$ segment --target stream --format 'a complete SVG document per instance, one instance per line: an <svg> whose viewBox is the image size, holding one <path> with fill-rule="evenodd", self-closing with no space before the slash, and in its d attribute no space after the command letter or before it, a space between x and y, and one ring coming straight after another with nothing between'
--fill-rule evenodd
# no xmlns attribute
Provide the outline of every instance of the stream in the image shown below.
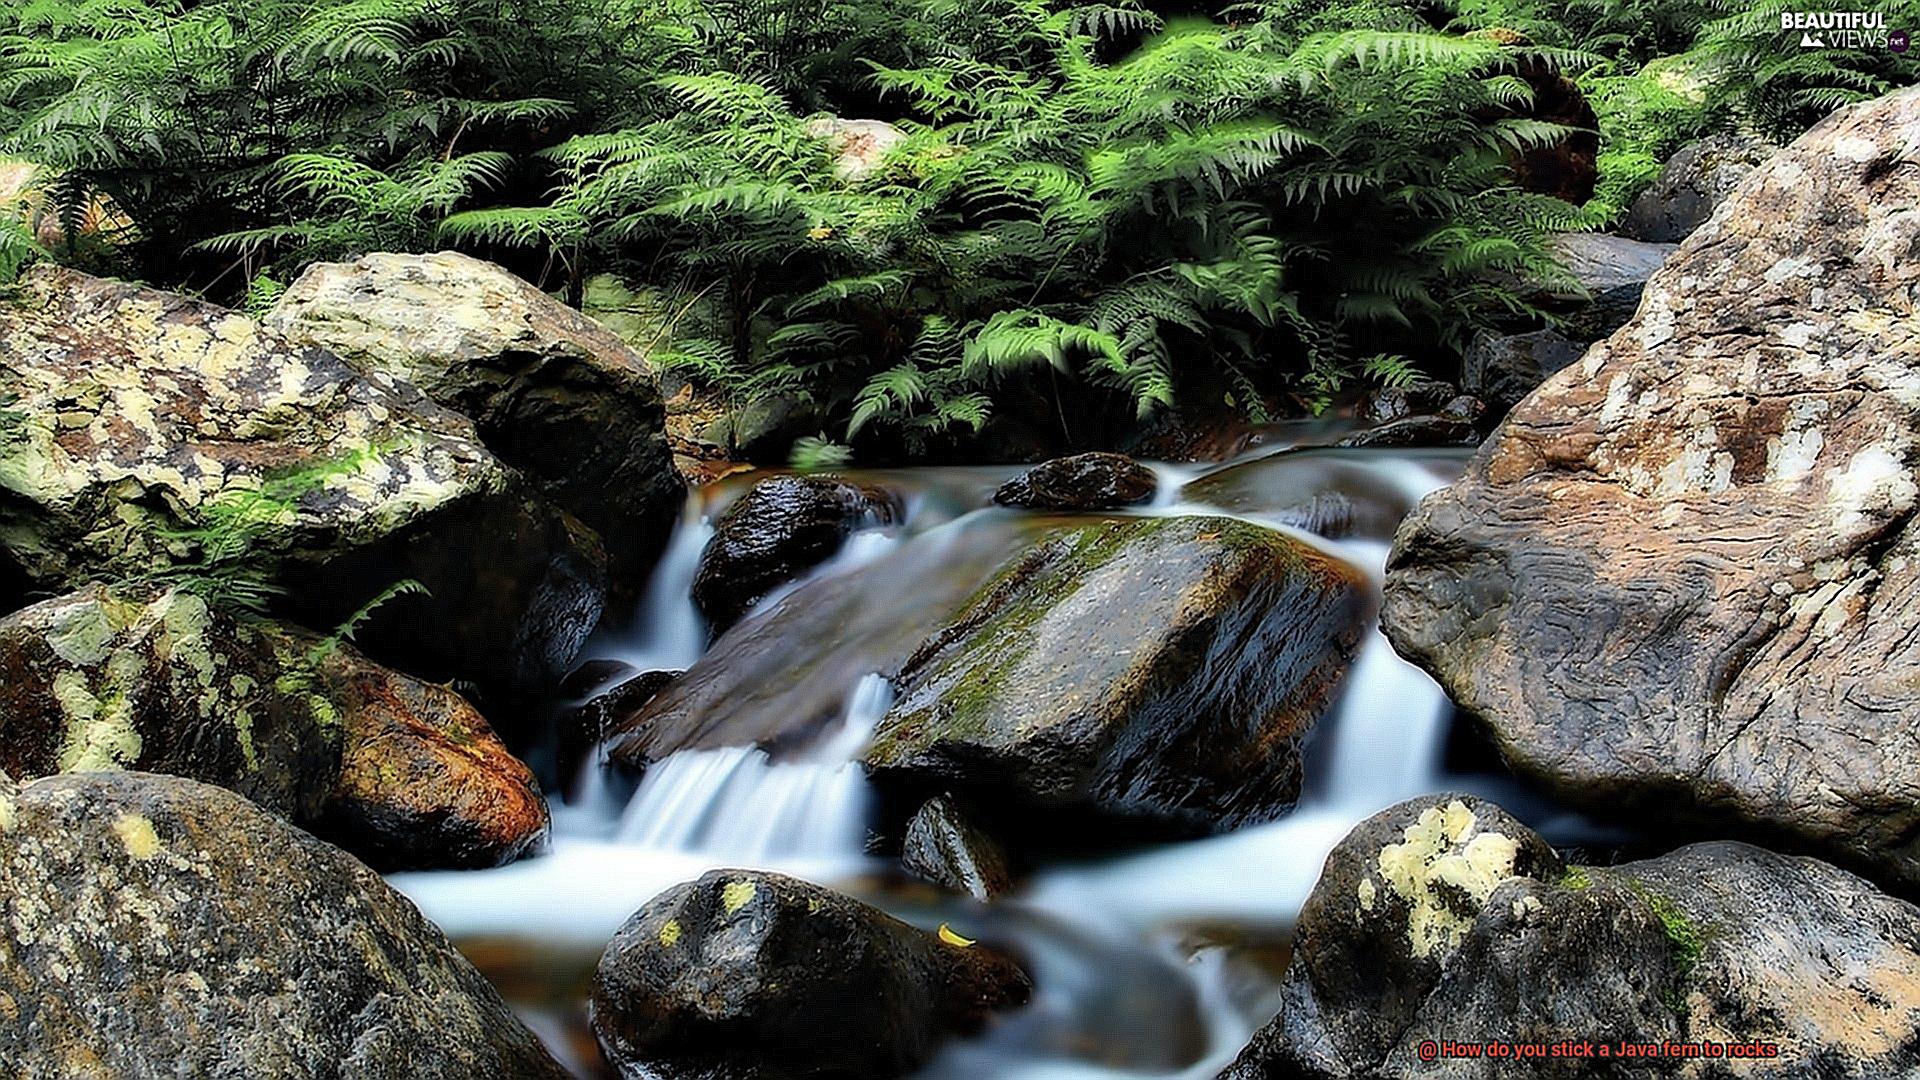
<svg viewBox="0 0 1920 1080"><path fill-rule="evenodd" d="M550 852L494 871L399 873L390 879L468 952L569 1067L585 1077L604 1075L584 1024L584 993L600 949L632 912L663 889L719 866L771 869L844 890L923 928L943 924L1018 956L1036 983L1034 1000L973 1039L951 1042L919 1075L927 1080L991 1077L1025 1080L1211 1079L1272 1013L1292 921L1317 879L1326 853L1356 824L1379 809L1423 793L1466 790L1498 801L1559 845L1606 843L1615 838L1516 784L1481 752L1460 752L1449 701L1423 672L1399 659L1376 628L1369 630L1336 705L1319 721L1306 746L1306 785L1296 810L1276 821L1217 836L1043 863L1012 895L983 906L904 880L890 861L866 854L873 795L855 758L890 703L890 687L862 658L922 598L968 589L987 566L976 555L1024 521L1021 512L988 506L990 492L1022 466L874 470L857 475L906 494L904 521L855 534L835 558L755 607L761 613L803 588L818 596L855 568L890 587L855 597L829 646L842 719L804 751L776 762L755 747L685 750L653 766L635 789L592 760L567 803L555 794ZM1215 465L1159 465L1160 496L1139 514L1227 514L1286 531L1364 570L1377 590L1395 527L1421 496L1456 477L1468 452L1349 450L1287 445L1284 439ZM707 649L707 632L689 594L711 521L755 476L733 476L694 493L630 633L594 641L584 658L616 658L643 670L688 667ZM768 693L790 690L778 656L768 656Z"/></svg>

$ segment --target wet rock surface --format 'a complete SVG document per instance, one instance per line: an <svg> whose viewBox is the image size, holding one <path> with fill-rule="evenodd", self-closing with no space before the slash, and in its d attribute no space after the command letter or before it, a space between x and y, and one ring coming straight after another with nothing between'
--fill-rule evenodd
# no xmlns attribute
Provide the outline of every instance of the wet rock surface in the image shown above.
<svg viewBox="0 0 1920 1080"><path fill-rule="evenodd" d="M671 670L630 671L612 685L593 693L578 705L564 709L556 719L557 762L562 783L569 785L579 776L583 765L620 723L641 709L683 672Z"/></svg>
<svg viewBox="0 0 1920 1080"><path fill-rule="evenodd" d="M1619 228L1627 238L1650 242L1679 242L1704 223L1721 202L1776 149L1756 136L1724 132L1690 143L1674 154L1648 189L1635 200Z"/></svg>
<svg viewBox="0 0 1920 1080"><path fill-rule="evenodd" d="M277 603L309 626L331 629L395 583L413 578L428 590L381 606L359 636L370 652L420 675L463 678L506 691L532 690L558 676L600 616L606 563L597 539L534 496L522 478L482 447L471 424L387 375L363 372L320 348L292 343L239 314L176 295L42 265L30 269L0 308L0 543L36 588L55 592L94 580L189 568L218 572L244 564L284 592Z"/></svg>
<svg viewBox="0 0 1920 1080"><path fill-rule="evenodd" d="M0 770L18 779L116 768L169 773L219 784L388 868L492 866L512 859L545 841L549 813L531 773L506 750L474 708L453 691L373 665L353 649L268 620L240 620L210 608L199 597L180 591L92 586L0 619Z"/></svg>
<svg viewBox="0 0 1920 1080"><path fill-rule="evenodd" d="M1153 471L1122 454L1095 452L1054 459L1036 466L997 489L992 499L997 504L1033 509L1076 511L1120 509L1152 501L1159 484Z"/></svg>
<svg viewBox="0 0 1920 1080"><path fill-rule="evenodd" d="M899 788L967 791L1020 804L1202 829L1229 827L1270 817L1292 805L1300 784L1299 744L1345 673L1368 612L1365 584L1356 570L1278 532L1229 518L1117 518L1056 528L1008 563L909 657L894 680L899 693L863 757L876 782Z"/></svg>
<svg viewBox="0 0 1920 1080"><path fill-rule="evenodd" d="M110 772L39 779L19 787L0 777L0 920L9 930L0 943L0 1059L22 1080L183 1075L337 1076L463 1080L478 1076L562 1080L565 1074L477 972L418 911L365 866L224 789L176 777Z"/></svg>
<svg viewBox="0 0 1920 1080"><path fill-rule="evenodd" d="M657 376L640 356L611 331L492 263L448 251L431 254L371 254L351 263L319 263L308 267L275 304L264 323L294 342L315 344L359 367L409 383L437 402L472 419L486 447L507 464L526 473L545 498L597 530L612 558L623 595L636 594L678 517L686 487L675 469L663 429L664 412Z"/></svg>
<svg viewBox="0 0 1920 1080"><path fill-rule="evenodd" d="M1001 846L949 797L942 795L929 800L909 819L900 856L903 869L915 877L985 903L1010 889L1013 884L1007 857Z"/></svg>
<svg viewBox="0 0 1920 1080"><path fill-rule="evenodd" d="M635 913L607 948L596 974L592 1006L594 1027L606 1057L625 1077L673 1080L771 1080L817 1076L888 1077L901 1075L925 1060L947 1035L978 1029L994 1011L1024 1004L1031 986L1017 965L985 947L950 944L841 894L777 874L725 869L672 888Z"/></svg>
<svg viewBox="0 0 1920 1080"><path fill-rule="evenodd" d="M1224 1074L1224 1080L1525 1076L1832 1077L1853 1080L1908 1074L1920 1066L1920 911L1827 864L1735 843L1696 844L1657 858L1607 868L1566 866L1537 835L1490 804L1469 797L1440 795L1411 800L1367 820L1336 847L1299 920L1279 1013ZM1421 1047L1445 1041L1485 1046L1489 1042L1607 1046L1689 1043L1774 1047L1773 1056L1742 1058L1570 1058L1423 1057Z"/></svg>
<svg viewBox="0 0 1920 1080"><path fill-rule="evenodd" d="M782 475L760 481L726 508L715 524L715 533L704 550L693 585L693 600L718 634L738 621L757 600L833 556L855 530L896 522L903 510L897 496L877 487L831 476Z"/></svg>
<svg viewBox="0 0 1920 1080"><path fill-rule="evenodd" d="M1920 773L1905 722L1917 699L1908 671L1920 660L1916 450L1914 289L1920 280L1920 170L1913 166L1920 91L1909 90L1837 113L1753 174L1652 282L1636 320L1523 401L1454 487L1425 501L1402 528L1389 570L1384 626L1399 651L1431 671L1458 703L1481 719L1511 766L1574 801L1615 813L1641 811L1667 824L1770 838L1864 870L1904 890L1920 884Z"/></svg>

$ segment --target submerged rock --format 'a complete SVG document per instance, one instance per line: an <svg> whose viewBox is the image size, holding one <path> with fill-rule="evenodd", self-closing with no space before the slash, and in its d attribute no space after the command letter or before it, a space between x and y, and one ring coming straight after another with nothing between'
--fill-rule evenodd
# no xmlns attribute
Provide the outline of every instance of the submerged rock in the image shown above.
<svg viewBox="0 0 1920 1080"><path fill-rule="evenodd" d="M430 254L369 254L352 263L317 263L308 267L275 304L264 323L294 341L318 345L364 369L411 383L437 402L471 418L487 448L509 465L524 472L547 499L577 516L601 535L625 593L637 592L679 515L686 488L674 466L663 429L664 411L656 373L613 332L496 265L450 251Z"/></svg>
<svg viewBox="0 0 1920 1080"><path fill-rule="evenodd" d="M1920 661L1920 471L1920 366L1913 293L1920 284L1920 171L1911 167L1920 89L1838 112L1760 168L1651 283L1637 319L1521 403L1452 489L1427 499L1402 528L1387 577L1384 627L1400 652L1433 673L1456 701L1482 721L1513 768L1581 804L1685 826L1777 839L1866 870L1906 890L1920 886L1920 757L1908 721L1920 698L1910 672Z"/></svg>
<svg viewBox="0 0 1920 1080"><path fill-rule="evenodd" d="M190 1075L327 1076L435 1080L501 1077L561 1080L566 1075L484 979L418 911L367 867L226 790L176 777L112 772L44 778L18 787L0 777L0 918L0 1016L0 1060L21 1080Z"/></svg>
<svg viewBox="0 0 1920 1080"><path fill-rule="evenodd" d="M997 504L1034 509L1073 511L1117 509L1151 502L1159 484L1152 470L1119 453L1093 452L1048 460L1000 486L992 498Z"/></svg>
<svg viewBox="0 0 1920 1080"><path fill-rule="evenodd" d="M222 785L386 868L492 866L512 859L545 840L549 812L530 772L506 750L477 712L455 692L375 666L349 647L267 620L238 620L181 591L93 586L0 619L0 770L17 778L118 768L170 773Z"/></svg>
<svg viewBox="0 0 1920 1080"><path fill-rule="evenodd" d="M1336 847L1298 922L1279 1012L1223 1075L1224 1080L1631 1075L1873 1078L1910 1074L1920 1067L1920 911L1827 864L1735 843L1698 844L1657 858L1606 868L1565 866L1539 837L1492 806L1469 797L1440 795L1405 802L1366 821ZM1551 1048L1568 1040L1594 1048L1592 1058L1422 1057L1422 1046L1503 1042ZM1614 1061L1621 1047L1677 1043L1717 1044L1719 1058ZM1730 1046L1776 1047L1744 1058Z"/></svg>
<svg viewBox="0 0 1920 1080"><path fill-rule="evenodd" d="M920 879L985 902L1007 891L1013 885L1005 854L998 843L965 814L949 797L943 795L928 800L909 820L902 847L901 864L907 872Z"/></svg>
<svg viewBox="0 0 1920 1080"><path fill-rule="evenodd" d="M1724 132L1691 143L1679 150L1662 168L1656 180L1633 203L1620 226L1620 232L1631 239L1652 242L1680 242L1703 223L1746 177L1762 164L1775 148L1756 136Z"/></svg>
<svg viewBox="0 0 1920 1080"><path fill-rule="evenodd" d="M783 475L760 481L727 508L715 524L715 533L704 548L693 586L693 600L718 634L739 620L756 601L834 555L852 533L862 528L893 523L902 511L896 496L884 489L831 476Z"/></svg>
<svg viewBox="0 0 1920 1080"><path fill-rule="evenodd" d="M185 297L38 265L0 305L0 544L37 588L56 592L94 580L189 568L213 577L247 570L256 587L284 589L279 605L313 627L332 628L398 582L413 578L428 590L383 604L357 635L370 652L423 676L465 678L490 688L530 691L558 676L598 620L604 599L604 556L595 537L535 497L521 477L483 448L469 422L383 374L366 374L320 348L294 344L236 313Z"/></svg>
<svg viewBox="0 0 1920 1080"><path fill-rule="evenodd" d="M921 1064L948 1035L978 1029L994 1011L1025 1003L1031 986L1018 966L987 948L950 944L844 895L778 874L724 869L670 889L643 907L622 927L600 960L592 997L593 1026L608 1060L626 1077L659 1080L768 1080L825 1076L893 1078Z"/></svg>
<svg viewBox="0 0 1920 1080"><path fill-rule="evenodd" d="M1358 571L1278 532L1224 517L1116 518L1054 529L1006 565L905 662L895 680L899 693L863 756L876 781L904 789L969 791L989 799L1202 829L1226 828L1271 817L1293 805L1300 785L1299 743L1343 678L1368 613L1367 588Z"/></svg>

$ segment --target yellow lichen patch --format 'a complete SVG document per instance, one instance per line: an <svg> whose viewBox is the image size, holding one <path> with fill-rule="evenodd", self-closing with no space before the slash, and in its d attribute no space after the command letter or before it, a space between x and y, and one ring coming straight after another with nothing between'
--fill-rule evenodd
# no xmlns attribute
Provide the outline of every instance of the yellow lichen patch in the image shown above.
<svg viewBox="0 0 1920 1080"><path fill-rule="evenodd" d="M681 939L683 931L681 925L677 919L672 919L661 926L657 936L659 944L663 947L670 948L677 944Z"/></svg>
<svg viewBox="0 0 1920 1080"><path fill-rule="evenodd" d="M1377 894L1377 888L1371 877L1363 877L1357 887L1357 896L1363 911L1372 912Z"/></svg>
<svg viewBox="0 0 1920 1080"><path fill-rule="evenodd" d="M721 890L721 901L724 912L729 915L733 914L753 900L757 892L757 887L752 881L739 880L726 883Z"/></svg>
<svg viewBox="0 0 1920 1080"><path fill-rule="evenodd" d="M1499 884L1513 875L1519 844L1501 833L1474 833L1477 818L1465 804L1456 799L1443 808L1431 807L1403 831L1403 842L1382 847L1376 862L1383 881L1408 904L1408 945L1414 956L1428 957L1438 948L1455 949L1471 925L1475 914Z"/></svg>
<svg viewBox="0 0 1920 1080"><path fill-rule="evenodd" d="M114 694L102 699L93 694L83 672L68 670L55 675L53 691L66 720L64 736L56 755L56 764L61 772L103 771L124 768L138 760L142 749L142 738L132 723L131 707L123 695Z"/></svg>
<svg viewBox="0 0 1920 1080"><path fill-rule="evenodd" d="M138 861L150 858L159 852L161 844L151 820L142 815L129 812L118 816L112 826L130 856Z"/></svg>

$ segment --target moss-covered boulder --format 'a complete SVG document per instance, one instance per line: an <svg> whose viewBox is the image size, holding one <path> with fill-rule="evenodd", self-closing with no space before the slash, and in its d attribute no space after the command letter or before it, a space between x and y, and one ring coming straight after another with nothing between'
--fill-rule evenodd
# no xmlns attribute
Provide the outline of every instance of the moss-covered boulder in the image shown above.
<svg viewBox="0 0 1920 1080"><path fill-rule="evenodd" d="M1344 677L1369 611L1368 591L1359 571L1281 533L1235 519L1197 516L1122 518L1059 526L1011 561L917 649L897 674L898 695L863 757L876 779L893 788L966 791L1001 802L1201 829L1224 828L1271 817L1294 804L1301 780L1299 743Z"/></svg>
<svg viewBox="0 0 1920 1080"><path fill-rule="evenodd" d="M1368 819L1337 846L1298 921L1279 1012L1223 1075L1223 1080L1291 1080L1615 1076L1868 1078L1911 1075L1920 1067L1920 910L1831 865L1735 843L1698 844L1652 859L1607 868L1566 866L1541 838L1494 806L1465 795L1414 799ZM1438 1056L1442 1044L1532 1046L1538 1055ZM1664 1049L1671 1044L1697 1044L1716 1057L1683 1058ZM1658 1055L1621 1060L1621 1046L1661 1048Z"/></svg>
<svg viewBox="0 0 1920 1080"><path fill-rule="evenodd" d="M245 578L249 588L282 589L279 606L312 627L331 628L397 582L414 578L428 589L383 606L359 636L370 652L420 675L465 678L491 688L534 690L562 673L602 612L605 557L590 530L536 498L522 477L483 447L469 422L386 374L365 372L321 349L292 343L237 313L180 296L51 267L35 267L0 300L0 544L37 589L57 592L90 581L188 567L214 578Z"/></svg>
<svg viewBox="0 0 1920 1080"><path fill-rule="evenodd" d="M496 265L452 251L429 254L371 254L351 263L314 263L290 286L263 321L292 340L319 345L356 365L412 384L440 403L471 418L488 450L529 477L547 499L598 530L613 561L616 580L627 594L637 592L679 516L686 489L668 448L658 377L644 359L610 330Z"/></svg>
<svg viewBox="0 0 1920 1080"><path fill-rule="evenodd" d="M607 1059L625 1077L652 1080L797 1080L808 1077L888 1078L909 1072L951 1034L979 1028L994 1011L1025 1003L1030 981L1014 963L987 948L944 941L837 892L777 874L724 869L670 889L643 907L622 927L599 961L592 999L592 1023Z"/></svg>
<svg viewBox="0 0 1920 1080"><path fill-rule="evenodd" d="M544 841L548 811L530 771L506 750L479 714L458 693L376 666L350 647L268 620L236 620L183 591L92 586L0 618L0 770L18 778L119 769L177 774L228 788L386 868L492 866L512 859Z"/></svg>
<svg viewBox="0 0 1920 1080"><path fill-rule="evenodd" d="M178 777L112 772L44 778L18 787L0 776L0 1030L0 1063L19 1080L124 1079L168 1076L353 1077L371 1080L468 1080L477 1076L561 1080L565 1074L481 976L419 912L358 860L285 824L232 792Z"/></svg>

